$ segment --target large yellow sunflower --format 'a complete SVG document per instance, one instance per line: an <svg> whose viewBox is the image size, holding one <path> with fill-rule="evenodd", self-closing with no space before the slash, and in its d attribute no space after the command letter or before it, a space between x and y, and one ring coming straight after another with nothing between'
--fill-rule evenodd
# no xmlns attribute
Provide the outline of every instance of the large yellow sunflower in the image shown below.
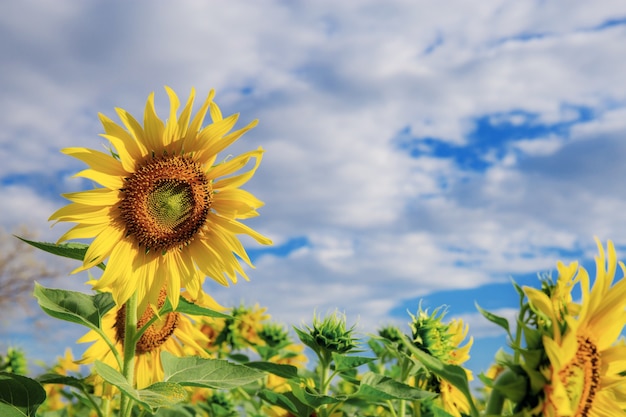
<svg viewBox="0 0 626 417"><path fill-rule="evenodd" d="M189 316L176 312L170 312L159 317L146 331L140 338L136 346L135 367L135 386L140 389L163 380L164 373L160 358L160 352L165 351L180 357L193 356L209 357L201 345L208 342L207 337L196 328ZM77 341L83 343L94 342L91 346L86 349L79 363L84 364L89 364L99 360L114 368L120 370L119 365L113 353L107 344L95 331L91 330ZM102 329L113 343L121 356L123 352L125 321L125 305L121 307L112 309L102 317ZM137 323L138 330L155 316L154 310L148 307ZM159 308L163 306L166 297L165 291L161 291L158 303ZM221 307L216 303L207 307L216 309Z"/></svg>
<svg viewBox="0 0 626 417"><path fill-rule="evenodd" d="M252 266L250 260L236 234L247 234L262 244L271 244L270 240L237 220L258 216L256 209L264 204L250 193L239 188L253 176L261 161L263 150L259 149L219 162L216 156L257 124L255 120L245 127L230 133L238 118L237 114L223 118L220 109L213 101L212 90L192 120L191 115L195 94L193 89L184 108L177 117L180 102L174 91L166 87L170 102L169 117L165 123L158 118L154 106L154 93L148 97L144 115L143 126L124 109L116 109L121 125L100 114L106 137L112 147L109 154L81 147L67 148L62 152L86 163L90 167L75 175L95 181L103 187L63 195L73 202L55 212L49 220L78 223L58 240L94 238L84 258L83 266L73 272L88 269L108 259L106 270L94 284L94 289L112 292L117 305L124 304L133 293L137 292L140 312L150 303L155 304L161 288L166 287L171 303L176 307L181 288L188 290L193 298L197 298L206 275L225 285L237 281L237 273L247 279L237 257ZM253 160L255 164L246 172L235 174ZM213 122L202 128L207 110Z"/></svg>
<svg viewBox="0 0 626 417"><path fill-rule="evenodd" d="M598 242L599 255L596 259L596 278L591 290L589 276L586 270L574 263L569 266L559 265L559 280L565 288L571 288L571 283L580 282L582 297L580 305L573 309L563 308L564 303L557 303L543 292L528 288L524 290L531 304L539 313L548 318L549 330L544 332L543 345L550 364L541 370L546 380L541 399L535 413L546 416L570 416L593 417L626 415L626 377L620 374L626 371L626 345L618 339L626 322L626 279L621 279L613 284L617 263L614 245L609 241L607 247L608 259L601 244ZM626 274L624 264L619 262L622 272Z"/></svg>

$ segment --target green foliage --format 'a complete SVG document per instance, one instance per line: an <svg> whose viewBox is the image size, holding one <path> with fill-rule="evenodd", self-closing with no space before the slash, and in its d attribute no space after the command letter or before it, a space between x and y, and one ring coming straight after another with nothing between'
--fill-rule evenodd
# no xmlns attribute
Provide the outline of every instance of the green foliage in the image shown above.
<svg viewBox="0 0 626 417"><path fill-rule="evenodd" d="M139 404L155 412L159 407L168 406L172 406L186 400L189 395L182 385L171 382L160 382L153 384L146 388L142 389L135 389L126 379L123 375L113 368L102 362L96 361L94 365L95 371L107 382L116 387Z"/></svg>
<svg viewBox="0 0 626 417"><path fill-rule="evenodd" d="M43 387L36 381L25 376L4 372L0 372L0 415L4 417L17 417L34 416L37 409L44 401L46 397Z"/></svg>
<svg viewBox="0 0 626 417"><path fill-rule="evenodd" d="M400 382L391 378L371 372L367 372L363 376L356 395L370 401L404 400L415 401L435 397L435 393L422 390Z"/></svg>
<svg viewBox="0 0 626 417"><path fill-rule="evenodd" d="M0 355L0 371L21 375L27 375L27 361L23 351L18 348L9 347L5 355Z"/></svg>
<svg viewBox="0 0 626 417"><path fill-rule="evenodd" d="M100 326L101 320L105 313L116 305L110 293L100 293L93 295L89 295L73 291L57 289L49 289L35 283L34 295L43 311L53 317L63 320L83 325L95 330L99 330Z"/></svg>
<svg viewBox="0 0 626 417"><path fill-rule="evenodd" d="M17 236L18 239L32 246L54 255L82 261L90 245L79 243L63 243L59 244L33 241ZM104 270L105 266L102 262L96 266Z"/></svg>
<svg viewBox="0 0 626 417"><path fill-rule="evenodd" d="M165 351L161 355L161 359L165 375L165 381L177 383L184 386L214 388L215 389L230 389L251 383L263 377L265 373L247 366L235 364L223 360L194 357L179 358Z"/></svg>

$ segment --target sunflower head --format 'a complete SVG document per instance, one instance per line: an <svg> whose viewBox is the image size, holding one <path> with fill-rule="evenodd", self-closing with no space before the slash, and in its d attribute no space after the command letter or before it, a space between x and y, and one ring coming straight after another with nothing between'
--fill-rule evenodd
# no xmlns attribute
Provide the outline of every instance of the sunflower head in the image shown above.
<svg viewBox="0 0 626 417"><path fill-rule="evenodd" d="M524 337L512 343L519 357L502 363L506 368L495 382L494 391L501 393L516 405L516 411L534 416L574 416L597 417L608 415L622 415L626 405L626 346L620 338L626 319L626 267L620 262L622 277L614 282L618 264L613 244L609 241L606 251L597 241L599 254L596 258L596 276L592 286L588 272L575 261L569 264L557 263L558 277L556 281L542 279L541 288L523 287L523 293L528 301L522 305L519 324ZM572 290L578 286L582 295L578 304L572 301ZM510 390L511 379L518 380L524 389ZM503 380L509 387L502 385Z"/></svg>
<svg viewBox="0 0 626 417"><path fill-rule="evenodd" d="M180 102L174 91L166 87L170 102L169 116L164 123L156 114L153 93L148 97L142 124L124 109L116 109L121 125L100 114L105 133L101 135L110 142L110 153L105 153L82 147L66 148L63 152L86 163L89 167L75 175L94 181L102 187L63 195L72 202L51 215L50 220L77 223L58 240L94 239L85 254L82 266L73 272L78 272L106 262L106 268L99 279L91 281L95 290L111 292L118 306L124 304L133 293L137 293L140 313L149 305L157 306L160 289L165 287L172 306L176 308L182 287L190 292L193 299L199 299L205 277L210 277L223 285L236 282L239 276L248 279L240 261L253 266L237 235L246 234L262 244L272 244L269 239L239 222L258 215L256 210L264 204L250 193L239 188L253 176L260 163L263 152L261 148L227 159L218 160L218 154L256 125L256 120L241 129L231 132L237 121L238 114L223 117L211 91L194 116L192 111L195 95L193 89L182 111L178 112ZM203 127L207 112L213 121Z"/></svg>

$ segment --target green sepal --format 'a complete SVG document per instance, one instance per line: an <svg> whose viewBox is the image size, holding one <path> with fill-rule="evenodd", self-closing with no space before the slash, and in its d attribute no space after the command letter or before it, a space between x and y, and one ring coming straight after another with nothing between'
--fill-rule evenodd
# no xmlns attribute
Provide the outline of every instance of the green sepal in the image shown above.
<svg viewBox="0 0 626 417"><path fill-rule="evenodd" d="M89 295L79 292L57 289L48 289L35 282L34 295L37 299L42 310L52 317L86 326L92 329L97 329L100 327L101 319L109 310L116 305L110 293L100 293L93 295Z"/></svg>
<svg viewBox="0 0 626 417"><path fill-rule="evenodd" d="M316 353L320 352L320 347L309 333L302 330L294 326L293 328L301 342L310 348Z"/></svg>
<svg viewBox="0 0 626 417"><path fill-rule="evenodd" d="M33 241L17 236L15 237L32 246L49 253L59 256L81 261L83 261L86 253L89 247L89 245L81 243L74 243L76 242L58 244L46 242L39 242ZM101 263L96 266L103 270L105 269L105 265Z"/></svg>
<svg viewBox="0 0 626 417"><path fill-rule="evenodd" d="M139 390L134 388L119 371L100 361L96 360L94 364L94 368L97 374L102 377L105 381L115 386L121 391L139 404L154 412L157 408L165 406L169 407L187 400L188 396L188 392L179 384L171 382L158 382Z"/></svg>
<svg viewBox="0 0 626 417"><path fill-rule="evenodd" d="M413 401L436 397L436 394L413 387L390 378L373 372L366 372L362 377L358 390L353 396L375 401L384 401L397 399Z"/></svg>
<svg viewBox="0 0 626 417"><path fill-rule="evenodd" d="M17 417L34 416L38 407L45 401L46 397L45 391L39 382L30 378L20 375L4 372L0 372L0 415L4 417Z"/></svg>
<svg viewBox="0 0 626 417"><path fill-rule="evenodd" d="M164 371L165 381L170 382L174 382L183 386L188 386L203 387L217 389L230 389L249 384L263 377L265 373L256 369L243 365L235 364L224 360L200 358L201 357L186 357L180 358L165 351L161 352L161 359Z"/></svg>
<svg viewBox="0 0 626 417"><path fill-rule="evenodd" d="M513 338L510 331L510 326L508 321L506 318L502 317L483 309L475 302L475 306L477 309L486 319L502 328L507 332L509 338Z"/></svg>
<svg viewBox="0 0 626 417"><path fill-rule="evenodd" d="M447 364L415 347L407 337L403 335L403 340L405 345L410 351L414 358L412 358L416 363L422 365L431 372L439 377L444 379L461 391L468 401L470 408L470 415L473 417L478 417L479 413L473 400L469 387L469 383L465 369L457 365Z"/></svg>

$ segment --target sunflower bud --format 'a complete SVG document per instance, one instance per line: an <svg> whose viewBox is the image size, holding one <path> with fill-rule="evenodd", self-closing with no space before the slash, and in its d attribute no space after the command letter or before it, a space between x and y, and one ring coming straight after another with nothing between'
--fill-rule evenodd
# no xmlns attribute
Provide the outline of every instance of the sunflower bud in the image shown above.
<svg viewBox="0 0 626 417"><path fill-rule="evenodd" d="M305 326L306 330L295 328L298 335L303 342L317 353L325 357L329 357L333 352L341 354L348 353L357 347L357 339L353 338L354 326L347 328L345 315L336 312L321 319L314 315L312 327Z"/></svg>

